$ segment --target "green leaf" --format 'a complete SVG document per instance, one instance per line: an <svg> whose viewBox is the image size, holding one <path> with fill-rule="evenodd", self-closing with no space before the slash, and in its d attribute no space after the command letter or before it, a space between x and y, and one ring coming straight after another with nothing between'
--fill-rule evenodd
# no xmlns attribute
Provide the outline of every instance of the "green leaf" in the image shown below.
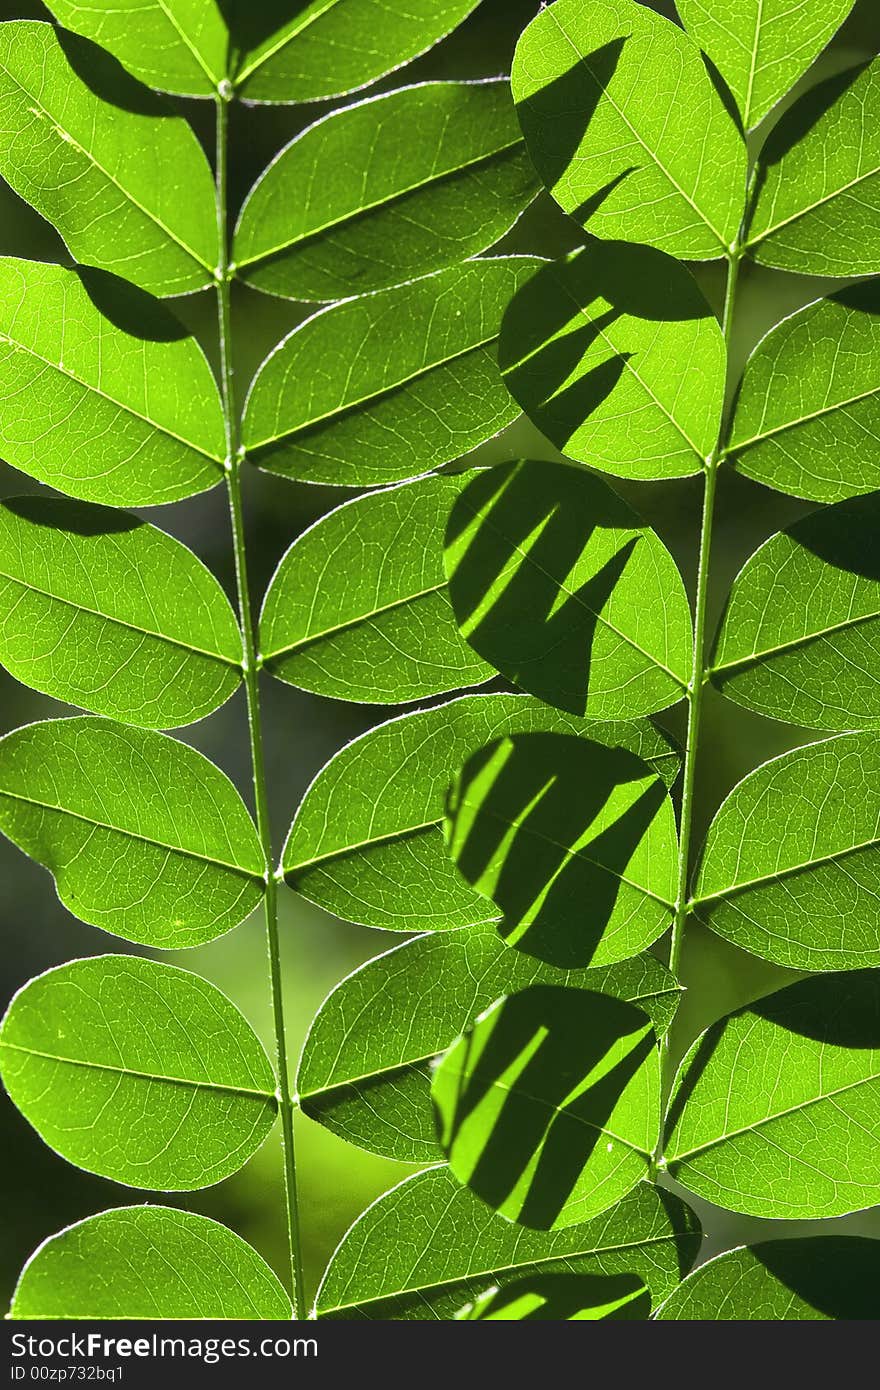
<svg viewBox="0 0 880 1390"><path fill-rule="evenodd" d="M536 426L568 457L619 476L652 479L686 476L700 471L717 440L724 394L725 350L720 326L689 272L672 258L650 248L592 240L567 260L545 266L517 293L504 318L499 346L499 360L507 387Z"/></svg>
<svg viewBox="0 0 880 1390"><path fill-rule="evenodd" d="M540 187L524 149L507 79L477 82L433 82L374 97L330 114L306 130L282 150L251 191L236 228L234 248L237 275L257 289L292 299L329 301L389 287L460 262L500 240L532 200ZM358 169L358 183L352 183L351 170Z"/></svg>
<svg viewBox="0 0 880 1390"><path fill-rule="evenodd" d="M818 511L771 538L749 560L733 586L713 657L712 680L729 699L765 715L805 726L836 730L880 727L880 561L876 542L880 529L880 493Z"/></svg>
<svg viewBox="0 0 880 1390"><path fill-rule="evenodd" d="M382 1320L452 1320L465 1302L479 1296L490 1282L504 1287L515 1279L551 1274L636 1275L644 1280L657 1303L669 1295L692 1264L700 1243L700 1227L692 1211L671 1194L642 1184L613 1209L585 1224L550 1233L526 1230L500 1217L455 1180L444 1166L411 1176L372 1205L350 1229L332 1259L316 1298L317 1317Z"/></svg>
<svg viewBox="0 0 880 1390"><path fill-rule="evenodd" d="M539 263L532 257L512 257L471 261L401 287L329 307L310 318L283 341L262 366L248 397L244 423L244 443L261 467L295 480L344 486L373 486L411 478L456 459L508 426L519 413L498 373L496 342L506 303Z"/></svg>
<svg viewBox="0 0 880 1390"><path fill-rule="evenodd" d="M677 0L676 8L688 32L718 68L735 99L746 130L754 128L803 75L836 32L853 7L853 0L776 0Z"/></svg>
<svg viewBox="0 0 880 1390"><path fill-rule="evenodd" d="M276 1118L275 1078L264 1049L239 1010L214 986L185 970L132 956L102 956L65 964L30 981L14 998L0 1026L0 1066L9 1097L51 1148L74 1165L129 1186L167 1190L185 1190L210 1186L237 1171L262 1143Z"/></svg>
<svg viewBox="0 0 880 1390"><path fill-rule="evenodd" d="M829 1236L764 1242L724 1253L695 1270L655 1314L658 1320L855 1320L880 1318L880 1241L849 1236Z"/></svg>
<svg viewBox="0 0 880 1390"><path fill-rule="evenodd" d="M669 793L655 770L629 749L593 741L596 733L578 739L555 732L515 732L485 746L469 758L450 791L446 829L450 857L463 877L503 913L500 931L508 943L559 967L603 966L641 953L673 923L679 849L674 810Z"/></svg>
<svg viewBox="0 0 880 1390"><path fill-rule="evenodd" d="M26 1264L16 1289L10 1314L12 1319L265 1319L280 1320L291 1318L290 1300L273 1272L252 1247L231 1231L206 1217L175 1209L152 1206L137 1206L106 1211L76 1224L45 1241Z"/></svg>
<svg viewBox="0 0 880 1390"><path fill-rule="evenodd" d="M667 1142L668 1172L685 1187L719 1206L754 1216L791 1219L835 1217L875 1205L880 1199L877 1153L880 1142L880 971L868 970L804 980L756 1002L714 1025L694 1044L682 1064L673 1097Z"/></svg>
<svg viewBox="0 0 880 1390"><path fill-rule="evenodd" d="M233 783L200 753L158 733L133 729L98 718L71 718L38 723L14 731L0 741L0 831L53 874L61 902L80 919L129 940L163 949L189 947L210 941L241 922L262 901L266 868L256 829Z"/></svg>
<svg viewBox="0 0 880 1390"><path fill-rule="evenodd" d="M729 452L734 457L736 470L780 491L822 502L833 502L880 488L880 469L871 443L880 432L880 388L876 379L880 344L880 290L872 282L846 288L830 298L813 303L782 322L763 339L749 359L738 400Z"/></svg>
<svg viewBox="0 0 880 1390"><path fill-rule="evenodd" d="M802 97L775 128L761 156L762 173L747 246L758 262L775 268L813 275L852 277L880 272L880 61L828 79Z"/></svg>
<svg viewBox="0 0 880 1390"><path fill-rule="evenodd" d="M241 679L241 636L230 603L213 574L181 543L131 515L111 509L46 497L23 497L0 503L0 661L18 680L58 699L139 726L167 728L194 722L218 708L235 691Z"/></svg>
<svg viewBox="0 0 880 1390"><path fill-rule="evenodd" d="M53 265L0 257L0 391L4 404L0 426L0 447L6 462L60 491L92 501L132 507L166 503L204 491L221 481L226 450L222 410L216 384L200 346L160 304L112 277L90 270L73 271Z"/></svg>
<svg viewBox="0 0 880 1390"><path fill-rule="evenodd" d="M158 98L127 76L115 62L90 44L43 23L18 21L0 25L0 171L15 191L56 227L76 260L116 272L154 294L173 295L191 292L212 283L219 256L216 208L210 167L191 127Z"/></svg>
<svg viewBox="0 0 880 1390"><path fill-rule="evenodd" d="M712 930L746 950L790 968L818 971L880 965L880 752L875 735L855 732L815 743L772 760L747 776L726 799L710 827L695 888L695 910Z"/></svg>
<svg viewBox="0 0 880 1390"><path fill-rule="evenodd" d="M642 1280L635 1275L601 1276L554 1274L547 1276L538 1275L510 1282L503 1290L491 1287L456 1314L456 1320L600 1320L645 1319L649 1317L651 1305L650 1293Z"/></svg>
<svg viewBox="0 0 880 1390"><path fill-rule="evenodd" d="M691 614L683 582L673 559L659 538L603 481L584 470L562 464L532 461L502 464L476 475L454 506L445 538L450 601L462 632L474 649L515 684L560 709L602 720L650 713L679 701L685 692L692 639Z"/></svg>
<svg viewBox="0 0 880 1390"><path fill-rule="evenodd" d="M367 963L340 983L325 1001L312 1024L302 1053L296 1087L304 1112L353 1144L401 1161L425 1164L440 1158L430 1099L431 1063L469 1023L505 991L513 992L537 983L561 985L608 994L636 1003L648 1014L658 1035L669 1029L681 992L668 970L646 955L601 970L559 970L523 953L506 948L491 925L460 932L430 934L405 943Z"/></svg>
<svg viewBox="0 0 880 1390"><path fill-rule="evenodd" d="M529 151L540 175L562 208L600 237L648 243L682 259L701 260L719 258L733 242L740 224L746 179L746 150L706 71L698 48L674 23L629 0L597 0L586 7L581 0L558 0L540 12L520 38L513 66L512 85Z"/></svg>
<svg viewBox="0 0 880 1390"><path fill-rule="evenodd" d="M608 1209L647 1177L660 1126L660 1061L656 1038L647 1015L636 1006L608 995L555 986L537 985L500 1000L481 1016L448 1051L435 1071L432 1088L440 1140L455 1176L493 1209L527 1227L548 1230L572 1226Z"/></svg>
<svg viewBox="0 0 880 1390"><path fill-rule="evenodd" d="M400 703L483 683L496 675L493 668L479 659L460 635L449 601L442 554L445 525L453 504L472 474L428 478L358 498L327 514L293 544L280 563L266 597L260 623L262 660L269 673L295 686L326 696L371 703Z"/></svg>
<svg viewBox="0 0 880 1390"><path fill-rule="evenodd" d="M594 724L552 710L530 697L500 694L470 696L382 723L343 748L314 779L298 809L284 850L283 865L288 884L309 900L347 920L396 931L435 931L494 920L498 913L466 884L449 858L442 831L446 793L458 769L470 754L492 739L514 731L545 730L573 733L632 749L651 762L666 780L675 781L680 760L666 739L650 723Z"/></svg>

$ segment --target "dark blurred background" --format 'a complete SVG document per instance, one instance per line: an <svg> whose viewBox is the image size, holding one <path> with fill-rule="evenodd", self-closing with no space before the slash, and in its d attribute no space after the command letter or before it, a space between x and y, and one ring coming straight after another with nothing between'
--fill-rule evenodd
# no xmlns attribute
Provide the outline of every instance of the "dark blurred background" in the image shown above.
<svg viewBox="0 0 880 1390"><path fill-rule="evenodd" d="M24 1261L38 1243L65 1225L107 1207L148 1200L170 1201L219 1219L247 1237L286 1279L286 1256L277 1135L239 1173L213 1189L166 1199L79 1173L51 1152L0 1094L0 1167L4 1202L0 1246L0 1302L5 1306ZM0 1008L27 978L71 958L128 949L125 944L75 920L57 901L49 875L0 839ZM297 1145L307 1286L312 1293L328 1256L352 1220L374 1198L408 1174L409 1167L360 1152L302 1116L298 1119ZM299 799L314 774L341 744L398 711L314 698L266 679L263 689L275 838L279 846ZM284 890L281 911L290 1047L294 1057L321 999L340 978L401 938L340 922ZM682 961L687 993L675 1028L674 1051L679 1055L703 1026L732 1008L797 977L741 953L692 923ZM705 715L705 752L698 788L698 840L722 797L753 766L817 735L752 716L710 692ZM537 0L484 0L472 18L430 54L370 90L377 91L428 78L478 77L508 73L517 36L538 10ZM249 469L246 494L253 587L260 596L281 555L298 533L353 492L296 485ZM734 574L762 540L809 508L729 473L722 473L713 561L712 610L716 616ZM163 957L210 978L233 998L272 1050L262 921L256 917L212 945ZM236 107L232 120L232 196L237 206L277 150L330 107ZM699 479L678 483L615 485L656 527L693 585L701 499ZM745 268L734 348L740 361L774 322L829 289L830 282ZM191 546L235 594L225 493L220 489L172 507L146 509L141 513ZM297 305L241 289L235 303L236 370L240 397L265 354L306 315ZM178 735L218 762L251 802L244 702L241 693L215 715ZM0 254L67 262L65 247L47 224L0 182ZM580 243L579 229L543 196L502 245L502 249L558 254ZM855 63L880 50L878 0L859 0L852 16L809 80ZM67 707L27 690L0 670L0 734L27 722L68 713ZM705 1254L779 1231L779 1223L745 1219L695 1202L708 1232ZM468 459L485 464L516 456L554 458L556 453L522 420ZM215 310L210 292L171 302L215 359ZM880 1210L821 1224L821 1230L880 1235ZM210 152L214 118L211 103L180 102ZM0 462L0 496L39 491L38 485ZM0 19L50 18L42 4L0 0ZM706 294L717 304L723 287L720 267L694 267ZM674 710L659 720L681 738L681 718ZM786 1231L817 1229L821 1223L800 1223ZM670 15L670 7L659 0L652 7Z"/></svg>

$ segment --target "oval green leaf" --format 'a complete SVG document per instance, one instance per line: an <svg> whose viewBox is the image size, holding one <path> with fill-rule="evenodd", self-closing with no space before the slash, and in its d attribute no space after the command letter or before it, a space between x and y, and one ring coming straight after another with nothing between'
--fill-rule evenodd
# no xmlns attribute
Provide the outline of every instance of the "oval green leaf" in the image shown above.
<svg viewBox="0 0 880 1390"><path fill-rule="evenodd" d="M221 706L241 682L241 636L231 605L215 577L184 545L135 517L112 509L44 497L23 497L0 503L0 661L18 680L57 699L142 727L169 728L194 722Z"/></svg>
<svg viewBox="0 0 880 1390"><path fill-rule="evenodd" d="M880 494L874 494L818 511L771 538L749 560L733 586L713 655L712 681L728 698L759 713L795 724L833 730L880 728L880 557L876 541L880 531Z"/></svg>
<svg viewBox="0 0 880 1390"><path fill-rule="evenodd" d="M490 1283L503 1287L520 1278L561 1274L604 1276L634 1275L644 1280L656 1304L668 1296L694 1261L701 1240L699 1223L691 1210L671 1194L642 1184L607 1213L581 1225L553 1232L530 1231L505 1220L459 1184L444 1166L411 1176L372 1205L350 1229L331 1260L316 1298L316 1316L365 1320L453 1319L464 1303L478 1297Z"/></svg>
<svg viewBox="0 0 880 1390"><path fill-rule="evenodd" d="M233 252L238 276L259 290L302 301L331 301L390 287L460 262L498 242L536 195L540 186L526 154L506 79L489 81L428 83L362 101L323 118L282 150L251 191L237 224ZM307 200L299 195L304 187L313 191ZM350 175L355 167L360 175L355 186Z"/></svg>
<svg viewBox="0 0 880 1390"><path fill-rule="evenodd" d="M144 506L170 502L210 489L221 480L226 449L222 410L216 383L200 346L163 307L115 278L89 270L74 271L53 265L0 257L0 391L4 399L0 436L3 458L19 470L77 498L120 506Z"/></svg>
<svg viewBox="0 0 880 1390"><path fill-rule="evenodd" d="M747 246L757 262L779 269L818 276L852 277L880 272L880 60L830 78L805 94L778 123L761 155L762 175Z"/></svg>
<svg viewBox="0 0 880 1390"><path fill-rule="evenodd" d="M747 365L736 408L729 451L739 472L780 491L817 501L833 502L880 488L880 466L870 442L880 431L880 386L877 379L877 362L880 355L880 290L872 282L851 287L801 310L773 329L756 348Z"/></svg>
<svg viewBox="0 0 880 1390"><path fill-rule="evenodd" d="M17 730L0 740L0 831L53 874L60 900L79 919L132 941L163 949L189 947L210 941L240 923L263 899L266 868L256 829L236 789L225 775L199 752L159 733L134 729L97 718L71 718L38 723Z"/></svg>
<svg viewBox="0 0 880 1390"><path fill-rule="evenodd" d="M681 992L670 972L647 955L603 969L562 971L507 948L490 925L459 932L431 934L406 943L372 960L341 982L325 1001L312 1024L302 1054L296 1088L304 1112L353 1144L401 1161L424 1164L441 1158L430 1101L431 1063L469 1023L501 995L541 983L591 990L631 1001L647 1012L658 1035L669 1029Z"/></svg>
<svg viewBox="0 0 880 1390"><path fill-rule="evenodd" d="M409 932L450 929L497 919L498 913L462 879L448 855L442 831L447 790L466 757L492 739L508 733L538 730L572 733L638 752L671 784L679 770L679 755L650 723L601 724L575 719L523 695L472 695L378 725L337 753L311 784L297 812L284 850L283 865L288 884L309 900L347 920L384 929Z"/></svg>
<svg viewBox="0 0 880 1390"><path fill-rule="evenodd" d="M725 800L709 830L694 893L696 914L716 932L747 951L790 968L818 971L880 965L880 748L874 735L854 732L809 745L772 760L746 777Z"/></svg>
<svg viewBox="0 0 880 1390"><path fill-rule="evenodd" d="M240 1012L216 987L185 970L132 956L105 956L71 962L33 979L14 998L0 1026L0 1071L12 1101L50 1147L74 1165L125 1185L160 1190L189 1190L213 1185L238 1170L263 1142L276 1117L275 1077L262 1045Z"/></svg>
<svg viewBox="0 0 880 1390"><path fill-rule="evenodd" d="M555 1274L514 1280L503 1289L490 1288L456 1314L456 1320L594 1320L647 1319L650 1315L651 1302L650 1293L643 1281L635 1275L601 1276Z"/></svg>
<svg viewBox="0 0 880 1390"><path fill-rule="evenodd" d="M512 72L512 86L529 152L542 179L562 208L600 237L647 243L682 259L702 260L719 258L733 242L740 224L746 179L745 147L710 80L697 47L674 23L629 0L597 0L586 7L581 0L558 0L540 11L519 40Z"/></svg>
<svg viewBox="0 0 880 1390"><path fill-rule="evenodd" d="M512 295L539 264L533 257L513 257L471 261L403 286L339 304L319 312L286 338L264 363L251 389L244 420L244 443L258 466L295 480L343 486L374 486L415 477L458 458L509 425L520 413L498 375L497 340L504 311Z"/></svg>
<svg viewBox="0 0 880 1390"><path fill-rule="evenodd" d="M614 1205L646 1177L660 1131L660 1067L658 1043L647 1015L640 1008L612 996L556 986L535 985L498 1001L451 1047L435 1071L432 1088L440 1140L454 1175L483 1201L509 1219L532 1229L551 1230L579 1224Z"/></svg>
<svg viewBox="0 0 880 1390"><path fill-rule="evenodd" d="M447 528L445 560L452 606L462 632L475 651L516 685L567 712L603 720L647 714L677 702L685 692L692 639L691 614L683 582L673 559L659 538L602 480L579 468L556 463L528 461L502 464L477 474L456 502Z"/></svg>
<svg viewBox="0 0 880 1390"><path fill-rule="evenodd" d="M803 75L836 32L853 7L854 0L776 0L677 0L676 8L688 32L717 67L735 99L746 130L754 129Z"/></svg>
<svg viewBox="0 0 880 1390"><path fill-rule="evenodd" d="M655 1314L657 1320L875 1320L880 1318L880 1241L850 1236L818 1237L768 1241L724 1253L694 1271Z"/></svg>
<svg viewBox="0 0 880 1390"><path fill-rule="evenodd" d="M876 1161L880 1138L880 971L867 970L807 979L760 1000L720 1021L699 1038L682 1063L671 1104L666 1148L669 1173L687 1189L724 1208L758 1217L797 1219L834 1217L880 1203L880 1172Z"/></svg>
<svg viewBox="0 0 880 1390"><path fill-rule="evenodd" d="M650 248L594 240L567 260L546 265L517 293L503 319L498 358L508 389L535 425L568 457L619 476L648 479L679 477L699 472L717 440L724 394L725 350L720 326L689 272L670 257Z"/></svg>
<svg viewBox="0 0 880 1390"><path fill-rule="evenodd" d="M443 539L449 512L472 474L429 478L358 498L327 514L297 540L283 558L268 589L260 621L261 661L272 675L299 688L335 698L372 703L400 703L484 683L495 675L494 669L479 658L460 635L449 600L443 562Z"/></svg>
<svg viewBox="0 0 880 1390"><path fill-rule="evenodd" d="M210 167L192 128L161 100L127 76L117 63L92 45L44 23L17 21L0 25L0 171L15 191L56 227L76 260L115 272L155 295L185 294L212 283L219 258L216 206Z"/></svg>
<svg viewBox="0 0 880 1390"><path fill-rule="evenodd" d="M14 1319L116 1320L121 1319L241 1319L282 1320L291 1318L290 1300L273 1272L254 1249L229 1229L205 1217L176 1209L151 1206L137 1206L106 1211L76 1224L45 1241L27 1263L18 1282L9 1316Z"/></svg>

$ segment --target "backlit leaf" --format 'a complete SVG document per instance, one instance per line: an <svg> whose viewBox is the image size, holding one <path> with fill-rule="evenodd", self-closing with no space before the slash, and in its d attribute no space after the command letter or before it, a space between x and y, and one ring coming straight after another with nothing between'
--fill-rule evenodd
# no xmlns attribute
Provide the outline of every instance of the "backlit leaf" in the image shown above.
<svg viewBox="0 0 880 1390"><path fill-rule="evenodd" d="M158 733L131 728L96 718L71 718L32 724L0 739L0 831L53 874L60 899L78 918L129 940L164 949L194 946L213 939L242 921L260 902L264 889L265 863L256 829L233 783L200 753Z"/></svg>
<svg viewBox="0 0 880 1390"><path fill-rule="evenodd" d="M538 1275L510 1282L504 1289L490 1288L456 1314L456 1320L596 1320L645 1319L650 1315L651 1296L642 1280L633 1275L601 1276L555 1274L547 1276Z"/></svg>

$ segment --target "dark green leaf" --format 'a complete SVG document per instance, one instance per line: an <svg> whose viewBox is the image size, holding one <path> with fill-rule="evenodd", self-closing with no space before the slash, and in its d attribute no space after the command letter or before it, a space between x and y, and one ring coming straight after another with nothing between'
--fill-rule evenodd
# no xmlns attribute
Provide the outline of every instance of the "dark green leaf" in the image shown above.
<svg viewBox="0 0 880 1390"><path fill-rule="evenodd" d="M450 601L463 634L477 652L517 685L558 708L604 720L648 713L677 702L685 694L693 627L683 582L672 557L654 532L601 480L581 469L561 464L534 461L502 464L476 475L454 506L445 539Z"/></svg>
<svg viewBox="0 0 880 1390"><path fill-rule="evenodd" d="M501 694L469 696L381 724L345 747L318 774L299 807L284 850L283 865L288 883L308 899L348 920L396 931L444 930L496 919L498 912L464 882L449 858L442 832L445 799L451 781L468 756L490 740L511 732L542 730L577 734L638 752L671 784L678 772L679 758L667 741L650 723L600 724L572 718L529 697Z"/></svg>
<svg viewBox="0 0 880 1390"><path fill-rule="evenodd" d="M693 1272L656 1313L659 1320L851 1320L880 1318L880 1241L848 1236L819 1237L770 1241L724 1253Z"/></svg>
<svg viewBox="0 0 880 1390"><path fill-rule="evenodd" d="M215 577L182 544L129 514L59 499L30 497L0 503L0 661L19 680L58 699L138 726L168 728L199 720L227 700L240 683L242 640L232 608Z"/></svg>
<svg viewBox="0 0 880 1390"><path fill-rule="evenodd" d="M762 155L762 176L747 247L760 263L780 269L814 275L851 277L880 272L880 61L828 79L801 98L775 128Z"/></svg>
<svg viewBox="0 0 880 1390"><path fill-rule="evenodd" d="M170 1208L137 1206L107 1211L72 1226L47 1240L27 1262L16 1289L10 1315L14 1319L72 1319L89 1321L103 1319L290 1319L290 1300L273 1272L251 1246L225 1227L202 1216Z"/></svg>
<svg viewBox="0 0 880 1390"><path fill-rule="evenodd" d="M696 912L714 931L742 948L789 968L819 971L880 964L880 745L873 734L853 733L822 741L775 758L747 776L725 800L710 828L695 888Z"/></svg>
<svg viewBox="0 0 880 1390"><path fill-rule="evenodd" d="M538 1275L510 1282L503 1290L490 1288L456 1314L456 1320L595 1320L646 1319L650 1314L651 1302L650 1293L642 1280L635 1275L601 1276L554 1274L546 1276Z"/></svg>
<svg viewBox="0 0 880 1390"><path fill-rule="evenodd" d="M261 1044L237 1008L214 986L187 971L134 956L102 956L65 964L30 981L14 998L0 1028L0 1061L4 1085L18 1108L53 1150L79 1167L129 1186L167 1190L194 1189L211 1185L237 1171L262 1143L276 1118L275 1077Z"/></svg>
<svg viewBox="0 0 880 1390"><path fill-rule="evenodd" d="M660 1062L656 1038L647 1015L633 1004L600 993L536 984L493 1005L455 1043L435 1070L432 1088L440 1140L455 1176L497 1212L527 1227L548 1230L572 1226L610 1208L646 1177L660 1132Z"/></svg>
<svg viewBox="0 0 880 1390"><path fill-rule="evenodd" d="M693 1263L700 1241L699 1223L690 1209L670 1194L642 1185L609 1211L583 1225L551 1233L530 1231L501 1218L454 1179L444 1166L411 1177L379 1199L354 1224L333 1256L316 1299L317 1316L380 1320L452 1320L464 1303L480 1295L489 1283L505 1287L519 1278L560 1273L614 1276L628 1273L644 1279L656 1304L669 1295Z"/></svg>
<svg viewBox="0 0 880 1390"><path fill-rule="evenodd" d="M440 1157L430 1100L431 1062L479 1014L505 991L514 992L539 982L598 991L637 1003L649 1016L658 1035L669 1028L678 1003L680 989L665 967L646 955L603 969L567 971L548 966L521 952L508 950L490 925L465 931L422 936L374 959L342 981L323 1004L310 1029L299 1068L297 1089L304 1111L350 1142L404 1162L429 1163Z"/></svg>
<svg viewBox="0 0 880 1390"><path fill-rule="evenodd" d="M746 129L755 128L801 77L836 32L853 7L854 0L756 0L677 0L676 8L687 30L718 67L735 99Z"/></svg>
<svg viewBox="0 0 880 1390"><path fill-rule="evenodd" d="M0 257L0 392L3 398L0 444L6 462L63 492L92 501L131 506L165 503L209 489L221 479L226 449L222 410L216 385L200 345L158 304L107 275Z"/></svg>
<svg viewBox="0 0 880 1390"><path fill-rule="evenodd" d="M508 388L530 418L561 451L574 459L619 476L639 478L680 477L698 472L716 443L724 394L725 350L720 326L688 271L671 258L650 248L594 240L568 260L547 265L517 293L503 320L498 357Z"/></svg>
<svg viewBox="0 0 880 1390"><path fill-rule="evenodd" d="M677 884L678 842L673 803L657 772L629 749L556 733L535 732L510 734L472 754L454 783L448 802L447 835L450 855L461 875L503 913L500 931L509 943L559 967L606 965L641 953L671 925Z"/></svg>
<svg viewBox="0 0 880 1390"><path fill-rule="evenodd" d="M668 1172L686 1188L720 1206L755 1216L792 1219L834 1217L880 1203L880 1171L876 1160L880 1141L880 971L869 970L807 979L760 1000L720 1021L699 1038L682 1063L672 1100L667 1141Z"/></svg>
<svg viewBox="0 0 880 1390"><path fill-rule="evenodd" d="M880 553L876 542L880 533L880 494L872 494L815 513L770 539L748 562L733 586L713 657L713 681L729 698L757 712L796 724L835 730L880 727Z"/></svg>
<svg viewBox="0 0 880 1390"><path fill-rule="evenodd" d="M485 682L496 674L493 668L479 659L461 637L449 601L443 562L443 538L450 509L472 474L429 478L362 497L335 509L302 535L284 556L267 593L260 624L262 659L268 672L297 687L337 698L375 703L400 703Z"/></svg>
<svg viewBox="0 0 880 1390"><path fill-rule="evenodd" d="M16 192L57 228L76 260L117 273L157 295L185 294L212 283L219 258L217 217L211 173L200 144L189 125L97 49L47 24L21 21L0 25L0 171Z"/></svg>
<svg viewBox="0 0 880 1390"><path fill-rule="evenodd" d="M257 831L237 791L223 773L198 752L158 733L130 728L98 718L72 718L32 724L0 739L0 830L53 874L61 901L82 920L127 939L164 949L194 946L213 939L242 921L260 902L264 889L265 865Z"/></svg>
<svg viewBox="0 0 880 1390"><path fill-rule="evenodd" d="M280 153L254 187L242 211L235 235L234 254L238 276L256 288L292 299L328 301L389 287L462 261L500 240L535 196L540 187L525 151L506 80L465 83L425 83L343 108L311 126Z"/></svg>
<svg viewBox="0 0 880 1390"><path fill-rule="evenodd" d="M709 78L696 45L675 24L630 0L559 0L539 12L519 41L511 80L526 141L537 170L561 206L599 236L648 243L683 259L717 259L733 243L741 219L746 177L746 150Z"/></svg>
<svg viewBox="0 0 880 1390"><path fill-rule="evenodd" d="M519 412L498 374L496 345L503 313L513 293L533 272L538 262L526 256L471 261L403 286L329 307L313 316L286 338L264 363L252 387L245 414L244 443L261 467L296 480L346 486L372 486L411 478L456 459L511 424Z"/></svg>

